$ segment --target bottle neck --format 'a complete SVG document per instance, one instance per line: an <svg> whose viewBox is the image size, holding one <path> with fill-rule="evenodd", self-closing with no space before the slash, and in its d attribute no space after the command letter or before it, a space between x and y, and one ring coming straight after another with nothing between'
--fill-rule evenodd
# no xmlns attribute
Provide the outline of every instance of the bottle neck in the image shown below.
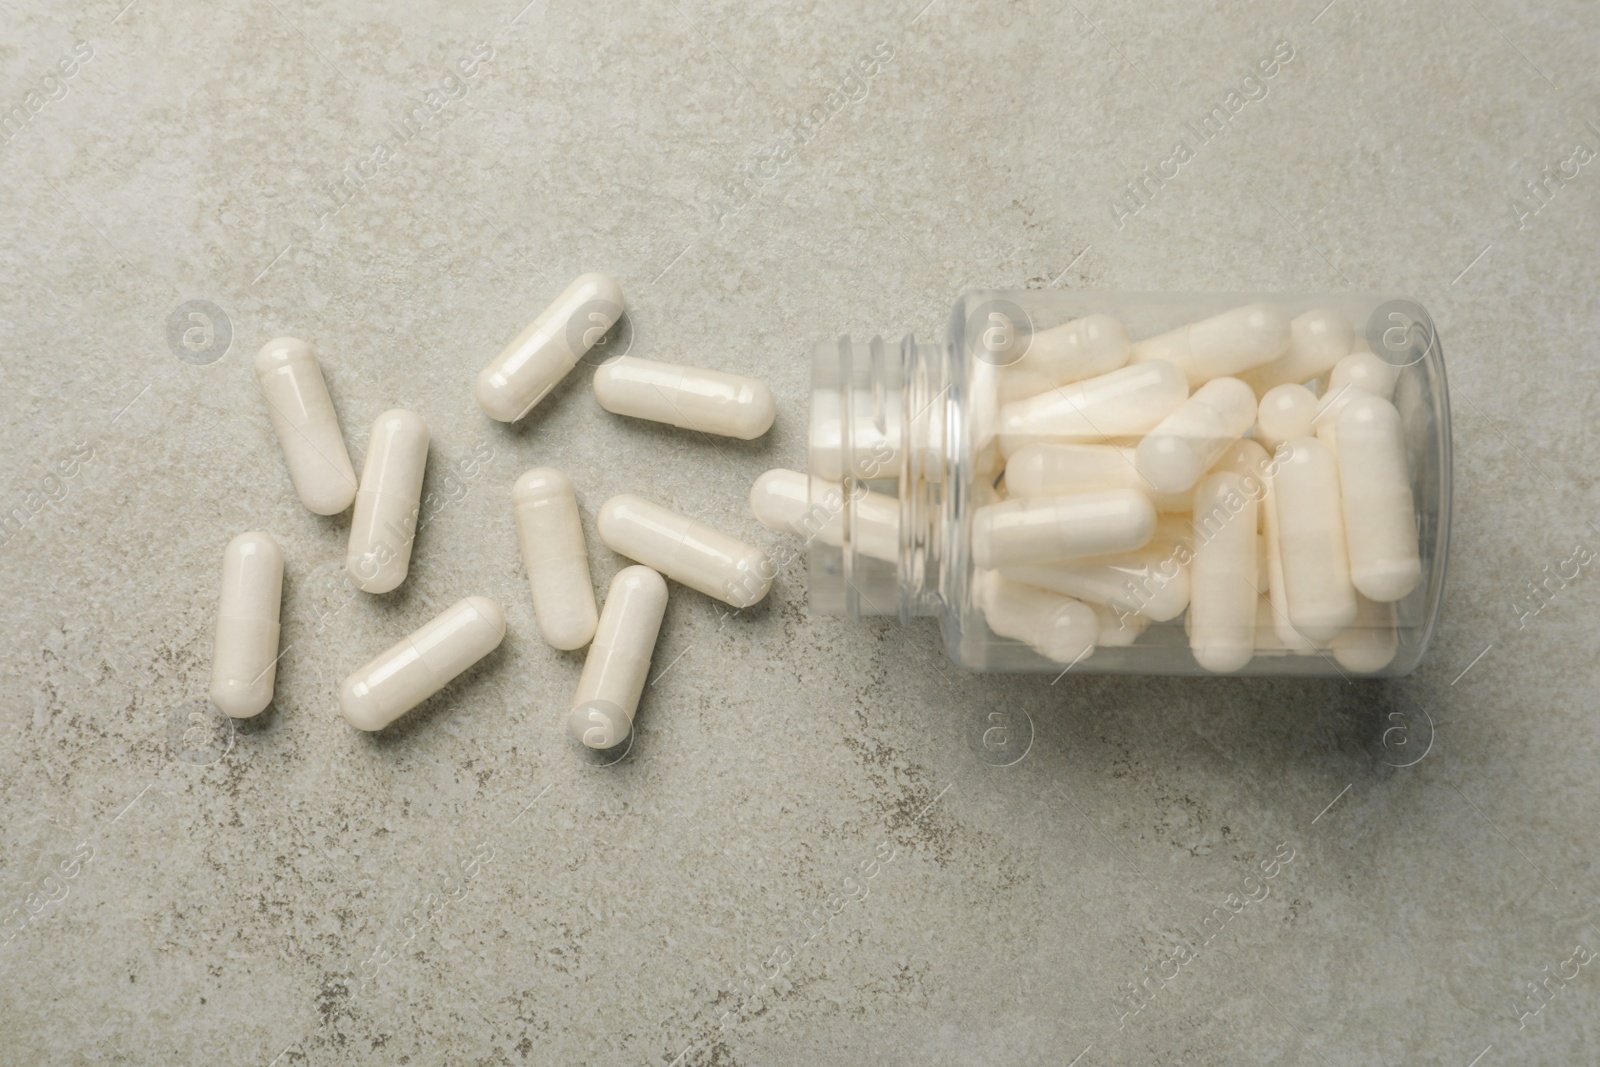
<svg viewBox="0 0 1600 1067"><path fill-rule="evenodd" d="M940 613L948 549L946 533L955 500L960 411L952 357L946 346L920 343L908 334L895 346L878 337L862 344L847 337L817 346L813 353L810 441L811 507L835 515L808 546L812 611L855 619L873 616L898 616L902 621Z"/></svg>

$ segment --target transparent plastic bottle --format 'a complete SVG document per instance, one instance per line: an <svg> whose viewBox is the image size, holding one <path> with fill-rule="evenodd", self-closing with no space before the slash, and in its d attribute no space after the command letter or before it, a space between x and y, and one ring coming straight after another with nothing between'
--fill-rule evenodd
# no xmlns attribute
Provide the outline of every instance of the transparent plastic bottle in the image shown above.
<svg viewBox="0 0 1600 1067"><path fill-rule="evenodd" d="M1397 677L1416 669L1434 632L1445 575L1451 495L1451 440L1442 349L1431 319L1420 305L1402 298L1340 294L1151 294L1027 290L970 292L954 306L944 342L820 342L813 351L807 511L794 530L807 536L811 611L852 618L937 616L949 657L977 671ZM1392 379L1391 410L1373 399L1359 405L1386 418L1393 461L1347 470L1349 521L1361 523L1356 552L1377 538L1364 524L1409 481L1416 537L1409 591L1392 599L1405 582L1383 584L1385 603L1360 595L1352 618L1347 595L1313 627L1306 599L1313 580L1337 586L1349 564L1347 537L1323 544L1316 516L1338 505L1297 482L1337 469L1339 412L1354 398L1381 393ZM1160 489L1149 480L1170 443L1191 460L1181 432L1152 443L1150 430L1184 394L1192 399L1219 370L1263 393L1276 382L1310 388L1319 412L1309 434L1262 451L1233 444L1212 467L1212 446L1193 449L1210 471L1232 469L1244 480L1201 477L1205 512L1195 515L1194 488ZM1073 482L1069 495L1099 491L1099 501L1070 500L1063 514L1112 514L1111 550L1094 557L1016 563L991 547L1001 517L1028 536L1061 534L1081 551L1105 530L1078 535L1022 501L1025 486L1037 497L1041 473ZM1192 635L1196 594L1205 633L1254 604L1257 618L1238 657ZM1254 574L1217 578L1222 543L1243 546L1245 534L1227 522L1252 523ZM1229 383L1206 389L1231 416L1200 410L1199 424L1238 422L1239 386ZM1155 398L1149 411L1104 401L1106 374L1121 375L1124 399ZM1142 503L1129 512L1129 484L1141 490L1157 517L1145 544L1128 549L1151 528ZM1285 410L1303 410L1312 398L1298 388L1281 391ZM1273 529L1280 488L1289 511L1287 530ZM1345 448L1351 462L1374 453L1359 437ZM1371 352L1333 374L1347 338L1350 353ZM1388 544L1411 516L1392 508ZM1125 329L1132 356L1117 360L1117 330ZM1342 554L1318 574L1320 555ZM1149 366L1159 356L1182 373ZM1286 321L1290 348L1279 356ZM1196 574L1198 552L1212 553Z"/></svg>

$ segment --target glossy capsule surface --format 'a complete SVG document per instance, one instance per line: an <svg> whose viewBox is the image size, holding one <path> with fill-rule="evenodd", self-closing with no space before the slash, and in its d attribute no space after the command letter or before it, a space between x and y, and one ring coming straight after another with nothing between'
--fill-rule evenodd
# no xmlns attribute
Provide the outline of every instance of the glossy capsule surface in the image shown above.
<svg viewBox="0 0 1600 1067"><path fill-rule="evenodd" d="M668 599L668 590L662 576L648 567L635 565L621 570L612 581L568 718L569 729L574 738L591 749L611 749L628 737L647 680L650 662Z"/></svg>
<svg viewBox="0 0 1600 1067"><path fill-rule="evenodd" d="M1347 670L1363 673L1369 673L1381 670L1392 662L1398 650L1399 635L1394 604L1377 602L1357 593L1358 609L1355 623L1332 640L1330 647L1335 661Z"/></svg>
<svg viewBox="0 0 1600 1067"><path fill-rule="evenodd" d="M499 645L505 634L505 619L498 604L486 598L475 596L460 600L345 679L340 687L339 701L342 714L352 727L366 731L379 731L433 695Z"/></svg>
<svg viewBox="0 0 1600 1067"><path fill-rule="evenodd" d="M1097 605L1120 610L1119 616L1137 615L1149 622L1162 622L1177 618L1187 607L1190 597L1189 569L1177 562L1172 552L1163 547L1147 546L1137 552L1068 562L1007 568L999 573L1010 579Z"/></svg>
<svg viewBox="0 0 1600 1067"><path fill-rule="evenodd" d="M1391 603L1407 595L1421 581L1422 571L1418 547L1417 524L1401 419L1394 405L1381 397L1365 394L1354 397L1339 413L1337 425L1337 462L1352 583L1363 596L1379 603Z"/></svg>
<svg viewBox="0 0 1600 1067"><path fill-rule="evenodd" d="M338 515L352 504L357 488L356 477L320 365L308 343L294 337L280 337L265 344L253 360L254 371L296 492L307 509L319 515Z"/></svg>
<svg viewBox="0 0 1600 1067"><path fill-rule="evenodd" d="M762 474L753 485L750 494L751 511L762 525L775 531L820 539L824 544L843 545L848 509L852 544L866 557L892 562L898 560L900 503L896 497L859 488L853 501L847 501L841 485L791 470L775 469Z"/></svg>
<svg viewBox="0 0 1600 1067"><path fill-rule="evenodd" d="M765 553L710 526L628 493L610 498L600 509L597 525L601 539L609 548L693 589L738 608L752 607L768 594L774 571Z"/></svg>
<svg viewBox="0 0 1600 1067"><path fill-rule="evenodd" d="M1008 500L978 508L972 518L972 556L977 567L997 569L1109 555L1139 549L1149 542L1156 528L1156 511L1148 498L1137 490L1121 489L1044 498Z"/></svg>
<svg viewBox="0 0 1600 1067"><path fill-rule="evenodd" d="M1303 384L1324 375L1341 359L1351 352L1356 340L1353 327L1348 318L1338 311L1330 308L1313 308L1294 318L1290 324L1290 338L1287 352L1279 358L1243 372L1239 375L1262 396L1276 386L1288 384Z"/></svg>
<svg viewBox="0 0 1600 1067"><path fill-rule="evenodd" d="M1094 651L1101 624L1091 606L1069 597L1009 580L994 572L980 572L975 576L977 601L990 627L997 635L1022 642L1047 659L1059 664L1070 665Z"/></svg>
<svg viewBox="0 0 1600 1067"><path fill-rule="evenodd" d="M1307 437L1288 441L1289 448L1272 479L1279 553L1289 623L1304 639L1317 644L1326 643L1354 621L1357 609L1356 592L1351 582L1337 466L1332 450L1318 439Z"/></svg>
<svg viewBox="0 0 1600 1067"><path fill-rule="evenodd" d="M1317 436L1331 447L1337 447L1337 424L1344 407L1359 396L1370 395L1388 400L1392 397L1398 378L1398 369L1370 351L1359 351L1350 354L1336 364L1331 373L1327 389L1321 398L1313 422Z"/></svg>
<svg viewBox="0 0 1600 1067"><path fill-rule="evenodd" d="M1007 457L1029 444L1049 442L1070 443L1098 443L1115 437L1146 434L1188 397L1188 387L1181 372L1167 362L1153 361L1118 369L1107 374L1062 386L1037 396L1003 405L998 412L998 436L1000 452Z"/></svg>
<svg viewBox="0 0 1600 1067"><path fill-rule="evenodd" d="M1134 363L1156 360L1169 362L1185 376L1190 387L1197 387L1215 377L1231 376L1280 358L1288 351L1292 333L1290 320L1281 308L1269 302L1257 302L1233 309L1212 317L1136 343L1133 350Z"/></svg>
<svg viewBox="0 0 1600 1067"><path fill-rule="evenodd" d="M1197 662L1207 670L1221 674L1238 670L1248 664L1254 653L1258 593L1257 528L1257 503L1248 493L1242 475L1226 471L1205 476L1195 490L1196 526L1205 521L1206 536L1197 538L1190 576L1189 633L1191 650Z"/></svg>
<svg viewBox="0 0 1600 1067"><path fill-rule="evenodd" d="M408 574L419 511L429 443L429 428L418 414L401 408L382 413L373 425L352 520L345 569L357 587L368 593L381 594L399 587Z"/></svg>
<svg viewBox="0 0 1600 1067"><path fill-rule="evenodd" d="M268 533L256 531L243 533L231 540L224 552L222 582L218 604L209 698L218 708L235 719L256 716L270 704L274 695L276 662L279 656L281 599L284 560L280 547Z"/></svg>
<svg viewBox="0 0 1600 1067"><path fill-rule="evenodd" d="M528 576L537 624L542 638L552 647L564 651L580 648L594 636L598 616L575 489L570 479L554 468L534 468L521 475L512 488L512 499L521 553Z"/></svg>
<svg viewBox="0 0 1600 1067"><path fill-rule="evenodd" d="M1136 466L1140 476L1161 493L1177 493L1189 490L1230 445L1239 440L1256 420L1257 404L1253 391L1237 378L1221 377L1208 381L1148 433L1136 448Z"/></svg>
<svg viewBox="0 0 1600 1067"><path fill-rule="evenodd" d="M621 286L604 274L593 272L580 275L479 374L475 394L482 411L495 420L512 423L524 417L558 384L619 319L625 307Z"/></svg>
<svg viewBox="0 0 1600 1067"><path fill-rule="evenodd" d="M650 420L703 433L748 440L763 436L775 421L776 403L770 388L759 379L723 372L621 355L601 365L594 374L593 389L600 406L615 414Z"/></svg>
<svg viewBox="0 0 1600 1067"><path fill-rule="evenodd" d="M1128 333L1120 321L1109 315L1096 313L1030 333L1022 357L1005 363L998 377L997 392L1001 403L1041 394L1058 386L1108 373L1125 365L1130 360L1132 349Z"/></svg>
<svg viewBox="0 0 1600 1067"><path fill-rule="evenodd" d="M1317 397L1309 388L1299 384L1281 384L1268 389L1260 400L1256 422L1256 439L1270 451L1285 440L1312 435L1315 431L1314 422L1319 403Z"/></svg>
<svg viewBox="0 0 1600 1067"><path fill-rule="evenodd" d="M1033 498L1115 488L1130 488L1145 492L1160 512L1188 512L1192 507L1191 493L1160 493L1137 469L1136 448L1103 444L1071 444L1037 443L1020 448L1004 466L1005 489L1011 496Z"/></svg>

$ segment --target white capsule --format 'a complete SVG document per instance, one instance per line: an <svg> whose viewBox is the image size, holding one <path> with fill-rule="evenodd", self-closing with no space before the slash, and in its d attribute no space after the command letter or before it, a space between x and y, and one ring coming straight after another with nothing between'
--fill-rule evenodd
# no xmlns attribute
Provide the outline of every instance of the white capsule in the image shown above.
<svg viewBox="0 0 1600 1067"><path fill-rule="evenodd" d="M590 348L615 324L625 307L622 291L615 281L600 272L583 273L478 374L476 399L485 414L501 422L514 422L525 416L567 375Z"/></svg>
<svg viewBox="0 0 1600 1067"><path fill-rule="evenodd" d="M1355 588L1371 600L1387 603L1400 600L1422 579L1415 511L1400 415L1390 402L1377 396L1359 395L1346 404L1338 418L1337 459L1351 576Z"/></svg>
<svg viewBox="0 0 1600 1067"><path fill-rule="evenodd" d="M737 608L749 607L761 601L769 591L774 571L765 553L709 526L628 493L608 499L599 511L597 526L601 539L611 550L645 565L678 582Z"/></svg>
<svg viewBox="0 0 1600 1067"><path fill-rule="evenodd" d="M1014 499L981 507L974 512L971 537L973 558L978 567L989 569L1024 566L1127 552L1143 547L1151 539L1156 527L1156 511L1147 497L1135 490L1121 489L1037 499Z"/></svg>
<svg viewBox="0 0 1600 1067"><path fill-rule="evenodd" d="M1287 628L1287 623L1274 607L1269 597L1263 596L1257 600L1254 635L1256 652L1283 652L1298 655L1311 655L1320 652L1316 646L1295 635L1295 640L1292 644L1284 641L1285 630L1293 636L1293 630Z"/></svg>
<svg viewBox="0 0 1600 1067"><path fill-rule="evenodd" d="M1327 390L1320 401L1314 420L1317 436L1331 447L1337 447L1337 420L1346 405L1359 395L1374 395L1387 400L1392 398L1398 375L1398 369L1370 351L1353 352L1334 366Z"/></svg>
<svg viewBox="0 0 1600 1067"><path fill-rule="evenodd" d="M999 443L1002 454L1008 457L1026 445L1042 442L1073 443L1095 443L1118 437L1145 434L1182 403L1189 393L1183 375L1167 362L1151 361L1050 390L1037 396L1003 405L999 414Z"/></svg>
<svg viewBox="0 0 1600 1067"><path fill-rule="evenodd" d="M506 631L502 610L494 601L473 595L456 602L414 633L400 641L344 680L339 693L341 712L350 725L368 732L382 729L436 693L499 645Z"/></svg>
<svg viewBox="0 0 1600 1067"><path fill-rule="evenodd" d="M1316 308L1297 316L1290 324L1291 334L1287 353L1278 359L1243 372L1240 376L1262 396L1276 386L1287 384L1303 384L1324 375L1341 359L1350 353L1356 341L1353 327L1348 318L1338 311L1330 308Z"/></svg>
<svg viewBox="0 0 1600 1067"><path fill-rule="evenodd" d="M225 549L221 591L219 596L209 697L212 703L234 719L256 716L272 702L276 664L279 654L283 553L273 538L265 532L245 532L233 538Z"/></svg>
<svg viewBox="0 0 1600 1067"><path fill-rule="evenodd" d="M1360 673L1372 673L1383 669L1392 661L1398 649L1398 631L1394 604L1374 601L1358 593L1358 610L1356 619L1352 626L1333 639L1330 646L1336 662L1345 669Z"/></svg>
<svg viewBox="0 0 1600 1067"><path fill-rule="evenodd" d="M1340 494L1338 470L1332 451L1320 441L1310 437L1287 441L1290 451L1278 465L1272 484L1288 617L1295 630L1312 642L1325 643L1353 622L1357 610L1355 589L1351 583Z"/></svg>
<svg viewBox="0 0 1600 1067"><path fill-rule="evenodd" d="M1248 495L1241 475L1225 472L1205 476L1195 490L1196 517L1224 509L1230 517L1206 537L1199 539L1190 569L1190 647L1197 662L1208 671L1226 673L1242 669L1253 656L1257 597L1257 502Z"/></svg>
<svg viewBox="0 0 1600 1067"><path fill-rule="evenodd" d="M1281 384L1271 388L1262 396L1257 413L1255 438L1267 449L1275 449L1281 442L1295 438L1309 436L1315 433L1314 421L1319 404L1318 398L1309 388L1299 384Z"/></svg>
<svg viewBox="0 0 1600 1067"><path fill-rule="evenodd" d="M356 585L365 592L380 594L396 589L407 577L418 517L429 443L429 428L420 416L405 409L392 409L380 415L373 424L354 509L345 568Z"/></svg>
<svg viewBox="0 0 1600 1067"><path fill-rule="evenodd" d="M1097 647L1125 647L1134 643L1148 628L1151 621L1148 616L1132 613L1116 607L1090 604L1098 623Z"/></svg>
<svg viewBox="0 0 1600 1067"><path fill-rule="evenodd" d="M1190 525L1191 543L1198 552L1198 546L1222 535L1224 530L1232 530L1231 537L1243 537L1239 530L1246 530L1253 538L1259 530L1259 502L1268 494L1267 483L1254 472L1246 473L1225 469L1209 471L1207 478L1227 476L1226 488L1202 501L1197 491Z"/></svg>
<svg viewBox="0 0 1600 1067"><path fill-rule="evenodd" d="M856 497L848 509L842 486L787 469L773 469L762 474L753 485L750 494L751 509L759 522L768 529L821 540L825 545L842 546L848 521L852 546L864 556L895 563L899 557L899 502L896 498L857 487Z"/></svg>
<svg viewBox="0 0 1600 1067"><path fill-rule="evenodd" d="M999 636L1022 642L1036 652L1055 663L1070 665L1092 652L1099 633L1099 621L1091 607L1074 599L1007 580L995 573L979 571L974 577L979 605L990 628Z"/></svg>
<svg viewBox="0 0 1600 1067"><path fill-rule="evenodd" d="M1252 494L1259 496L1266 491L1266 480L1272 465L1268 451L1255 441L1248 439L1241 439L1228 445L1208 469L1207 473L1231 472L1243 476Z"/></svg>
<svg viewBox="0 0 1600 1067"><path fill-rule="evenodd" d="M1005 489L1010 496L1034 498L1114 488L1132 488L1145 492L1160 512L1187 512L1192 506L1191 493L1159 493L1137 470L1135 449L1113 445L1036 443L1017 450L1005 464Z"/></svg>
<svg viewBox="0 0 1600 1067"><path fill-rule="evenodd" d="M562 472L550 468L535 468L519 476L511 492L522 557L528 575L536 619L543 639L553 648L566 651L580 648L593 638L597 622L597 610L574 485Z"/></svg>
<svg viewBox="0 0 1600 1067"><path fill-rule="evenodd" d="M1342 391L1345 386L1353 386L1373 395L1391 399L1398 379L1398 368L1370 351L1352 352L1336 363L1331 374L1328 393L1330 397Z"/></svg>
<svg viewBox="0 0 1600 1067"><path fill-rule="evenodd" d="M1173 552L1148 546L1136 552L1077 561L1005 568L1000 573L1008 579L1087 602L1113 608L1157 622L1169 621L1182 613L1189 604L1191 586L1188 568L1179 563Z"/></svg>
<svg viewBox="0 0 1600 1067"><path fill-rule="evenodd" d="M668 590L660 574L646 566L631 566L619 571L611 583L593 642L589 650L568 721L569 730L577 740L593 750L611 749L628 737L648 675L650 661L667 604Z"/></svg>
<svg viewBox="0 0 1600 1067"><path fill-rule="evenodd" d="M1298 653L1311 653L1317 650L1316 644L1297 631L1289 620L1287 594L1285 589L1274 495L1269 492L1260 507L1264 527L1263 538L1267 561L1268 585L1265 590L1270 610L1267 617L1274 634L1274 643L1270 646L1264 646L1258 633L1257 647L1275 647ZM1258 631L1261 624L1258 611Z"/></svg>
<svg viewBox="0 0 1600 1067"><path fill-rule="evenodd" d="M1256 398L1250 388L1236 378L1220 377L1207 382L1151 430L1135 451L1139 474L1160 492L1175 493L1191 489L1212 464L1252 426L1257 414Z"/></svg>
<svg viewBox="0 0 1600 1067"><path fill-rule="evenodd" d="M1291 337L1290 321L1281 308L1269 302L1256 302L1136 343L1132 357L1135 363L1156 360L1169 362L1185 376L1190 387L1198 387L1212 378L1237 375L1245 370L1276 360L1287 352Z"/></svg>
<svg viewBox="0 0 1600 1067"><path fill-rule="evenodd" d="M254 358L254 370L293 483L302 502L313 514L338 515L351 505L357 489L356 478L320 366L307 343L289 336L267 342Z"/></svg>
<svg viewBox="0 0 1600 1067"><path fill-rule="evenodd" d="M1105 374L1124 366L1131 356L1131 344L1125 327L1113 317L1103 314L1093 314L1033 333L1027 337L1028 344L1023 357L1002 367L998 383L999 400L1003 403L1040 394L1061 385Z"/></svg>
<svg viewBox="0 0 1600 1067"><path fill-rule="evenodd" d="M709 434L750 440L764 435L775 420L776 404L770 388L758 379L722 372L624 356L607 361L594 373L593 388L598 402L611 413L664 423Z"/></svg>
<svg viewBox="0 0 1600 1067"><path fill-rule="evenodd" d="M1191 557L1195 533L1192 513L1159 514L1151 538L1140 551L1155 553L1173 557L1182 565L1186 565Z"/></svg>
<svg viewBox="0 0 1600 1067"><path fill-rule="evenodd" d="M871 480L897 477L902 456L898 423L892 423L885 430L869 419L859 417L852 421L850 455L845 457L840 420L819 415L814 410L810 428L808 466L811 474L829 481L840 481L848 474L856 479Z"/></svg>

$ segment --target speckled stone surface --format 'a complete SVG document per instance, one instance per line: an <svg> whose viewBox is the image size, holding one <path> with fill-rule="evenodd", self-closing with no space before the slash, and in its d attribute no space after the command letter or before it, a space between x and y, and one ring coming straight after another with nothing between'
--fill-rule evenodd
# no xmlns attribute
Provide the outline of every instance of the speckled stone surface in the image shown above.
<svg viewBox="0 0 1600 1067"><path fill-rule="evenodd" d="M0 1056L6 1063L413 1064L1516 1064L1592 1062L1600 1040L1600 734L1599 579L1588 565L1539 606L1525 587L1600 539L1595 436L1600 265L1600 9L1580 1L1019 3L824 0L385 3L32 0L0 12L0 511L17 517L0 548ZM614 492L643 491L764 547L782 543L748 514L747 487L767 467L802 465L809 346L820 337L936 332L956 295L968 286L1406 292L1433 311L1451 372L1457 468L1452 567L1440 633L1421 671L1396 683L969 676L944 660L934 625L853 624L807 614L804 569L781 573L765 605L739 615L675 586L632 752L612 767L581 760L562 722L582 661L538 642L510 516L510 482L530 465L559 466L579 485L599 588L624 564L594 540L593 511ZM599 268L621 281L633 353L762 375L780 399L777 426L760 442L719 442L605 415L580 370L521 425L492 424L472 401L476 371L573 276ZM315 344L358 465L376 414L411 406L431 424L430 511L406 586L384 598L347 595L338 580L348 519L313 517L295 499L247 362L283 333ZM260 719L233 724L205 708L218 563L228 538L250 527L272 532L288 557L277 700ZM337 681L398 637L468 593L505 604L509 637L482 665L383 735L358 735L336 714ZM1125 189L1231 91L1243 93L1228 125L1137 205ZM1023 758L1005 767L971 741L999 715ZM1272 79L1244 79L1277 51Z"/></svg>

